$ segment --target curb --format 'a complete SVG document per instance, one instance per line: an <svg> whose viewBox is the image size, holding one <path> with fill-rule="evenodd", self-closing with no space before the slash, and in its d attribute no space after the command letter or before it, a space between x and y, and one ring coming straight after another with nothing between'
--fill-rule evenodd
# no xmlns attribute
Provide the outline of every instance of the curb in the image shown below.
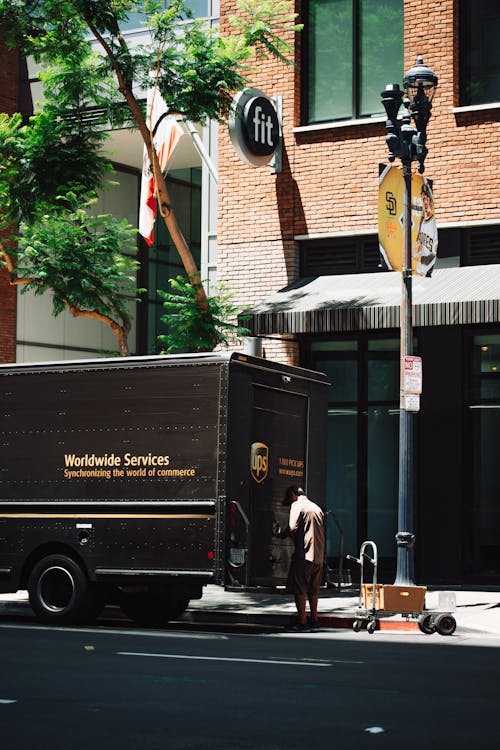
<svg viewBox="0 0 500 750"><path fill-rule="evenodd" d="M210 623L243 624L264 626L285 628L295 622L295 616L288 614L275 614L239 612L232 612L216 610L188 610L180 620L186 622ZM420 630L416 621L383 619L375 618L375 629L380 631L415 632L419 634ZM353 624L357 618L349 615L324 615L318 617L320 629L353 629Z"/></svg>
<svg viewBox="0 0 500 750"><path fill-rule="evenodd" d="M294 614L242 612L213 609L196 609L187 610L185 614L176 621L205 624L228 624L235 625L240 624L280 628L285 629L295 621ZM324 614L319 616L320 628L329 629L352 629L356 617L348 615L332 615ZM402 631L419 632L416 621L381 619L375 619L376 630L385 631ZM19 601L0 602L0 614L8 614L15 615L31 611L28 601L19 600Z"/></svg>
<svg viewBox="0 0 500 750"><path fill-rule="evenodd" d="M389 619L375 618L375 630L386 631L420 632L417 621L409 620L393 620ZM327 616L319 616L320 624L335 629L348 628L353 629L353 624L357 618L349 616Z"/></svg>

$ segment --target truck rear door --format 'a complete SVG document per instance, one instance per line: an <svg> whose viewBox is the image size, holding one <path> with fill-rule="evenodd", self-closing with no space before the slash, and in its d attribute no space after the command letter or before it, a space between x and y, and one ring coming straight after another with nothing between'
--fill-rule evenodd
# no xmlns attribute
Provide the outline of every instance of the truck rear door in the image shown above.
<svg viewBox="0 0 500 750"><path fill-rule="evenodd" d="M250 516L248 560L250 585L278 585L286 580L293 543L289 540L277 540L272 534L272 525L275 520L284 528L288 521L288 508L283 506L284 491L291 484L304 485L305 479L308 398L304 395L283 391L254 384L254 404L252 438L250 449Z"/></svg>

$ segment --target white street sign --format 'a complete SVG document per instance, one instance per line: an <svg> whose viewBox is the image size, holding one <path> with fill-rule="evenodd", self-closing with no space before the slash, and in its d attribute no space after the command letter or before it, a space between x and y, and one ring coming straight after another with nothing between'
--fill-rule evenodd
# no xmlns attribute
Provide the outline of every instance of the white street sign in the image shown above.
<svg viewBox="0 0 500 750"><path fill-rule="evenodd" d="M411 411L416 412L420 410L420 396L417 394L412 394L404 393L404 409L407 411Z"/></svg>
<svg viewBox="0 0 500 750"><path fill-rule="evenodd" d="M404 377L403 388L405 394L422 394L422 361L421 357L406 355L404 358L404 369L403 373Z"/></svg>

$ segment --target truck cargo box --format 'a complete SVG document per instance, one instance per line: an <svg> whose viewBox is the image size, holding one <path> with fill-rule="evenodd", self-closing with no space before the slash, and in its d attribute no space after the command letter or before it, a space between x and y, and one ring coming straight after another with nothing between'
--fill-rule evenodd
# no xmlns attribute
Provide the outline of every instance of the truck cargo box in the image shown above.
<svg viewBox="0 0 500 750"><path fill-rule="evenodd" d="M128 613L165 611L165 601L174 602L165 614L179 613L209 582L225 586L275 586L284 583L292 544L272 538L272 522L286 523L287 510L281 504L286 486L299 483L320 504L324 503L327 401L328 384L325 375L236 353L225 352L195 355L155 356L0 366L0 592L10 592L27 587L36 613L45 620L71 620L98 609L106 601L117 598Z"/></svg>

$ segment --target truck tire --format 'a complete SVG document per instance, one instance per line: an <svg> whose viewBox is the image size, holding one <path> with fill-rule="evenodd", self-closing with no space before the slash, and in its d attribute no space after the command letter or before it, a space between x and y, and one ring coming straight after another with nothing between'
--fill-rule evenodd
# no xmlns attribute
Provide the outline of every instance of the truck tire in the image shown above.
<svg viewBox="0 0 500 750"><path fill-rule="evenodd" d="M175 620L179 618L183 615L187 608L190 602L189 598L178 594L169 598L167 605L167 620Z"/></svg>
<svg viewBox="0 0 500 750"><path fill-rule="evenodd" d="M57 624L72 623L96 617L101 607L101 601L94 591L84 571L73 559L62 554L52 554L43 558L36 563L30 574L28 582L28 588L30 603L37 618L43 622Z"/></svg>

